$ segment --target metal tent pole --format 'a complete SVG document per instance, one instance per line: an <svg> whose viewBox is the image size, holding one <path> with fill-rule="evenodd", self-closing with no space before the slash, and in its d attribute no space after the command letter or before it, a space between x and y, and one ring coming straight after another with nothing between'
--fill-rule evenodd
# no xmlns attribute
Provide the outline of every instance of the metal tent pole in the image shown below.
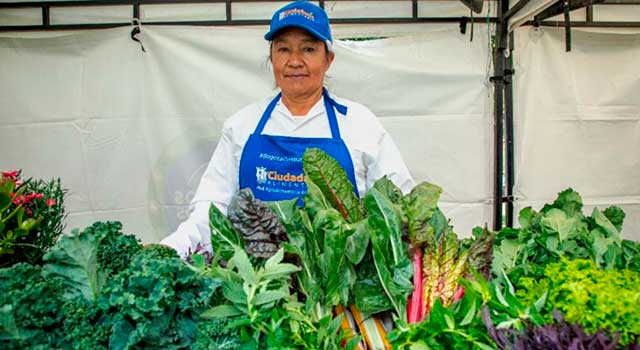
<svg viewBox="0 0 640 350"><path fill-rule="evenodd" d="M498 230L502 228L503 208L503 182L504 160L503 142L504 136L504 89L505 51L507 50L508 22L504 18L505 13L509 10L509 2L506 0L500 0L498 10L498 21L496 29L496 36L494 52L494 75L491 79L494 84L494 188L493 229Z"/></svg>
<svg viewBox="0 0 640 350"><path fill-rule="evenodd" d="M509 35L509 48L510 56L506 59L505 76L505 127L506 133L505 137L506 165L506 186L506 195L505 199L506 207L506 218L505 227L513 227L514 217L514 200L513 189L515 180L514 161L514 122L513 111L514 107L513 98L513 74L514 76L513 63L514 35L512 31Z"/></svg>

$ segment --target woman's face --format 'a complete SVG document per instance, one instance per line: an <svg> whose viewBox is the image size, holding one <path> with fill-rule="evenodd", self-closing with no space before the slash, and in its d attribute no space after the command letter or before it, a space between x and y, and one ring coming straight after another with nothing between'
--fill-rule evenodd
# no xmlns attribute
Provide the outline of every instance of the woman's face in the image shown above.
<svg viewBox="0 0 640 350"><path fill-rule="evenodd" d="M326 51L325 44L304 30L296 27L292 27L283 30L272 42L271 51L271 61L276 82L283 94L289 97L302 97L312 95L322 89L325 74L333 61L334 53Z"/></svg>

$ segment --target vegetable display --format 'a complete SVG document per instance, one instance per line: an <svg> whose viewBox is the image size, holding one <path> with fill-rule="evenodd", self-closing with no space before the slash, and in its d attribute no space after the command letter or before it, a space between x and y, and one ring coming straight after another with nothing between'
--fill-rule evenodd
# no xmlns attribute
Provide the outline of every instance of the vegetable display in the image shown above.
<svg viewBox="0 0 640 350"><path fill-rule="evenodd" d="M155 244L143 246L135 236L124 234L119 222L99 222L50 242L34 255L12 254L7 267L0 269L0 349L122 350L162 349L173 350L255 350L278 349L289 350L388 349L409 350L640 349L640 243L620 238L625 213L615 206L584 215L581 196L571 189L561 192L556 200L540 209L526 208L519 213L520 227L493 232L477 226L468 238L461 239L438 204L443 189L433 184L419 183L406 195L386 177L382 177L360 199L342 168L322 150L310 149L303 156L307 196L286 201L262 203L249 190L238 191L225 216L214 205L210 206L211 252L199 246L182 261L173 249ZM20 173L3 173L2 192L28 191L11 179ZM63 208L51 207L49 227L60 228ZM5 236L4 247L19 247ZM26 237L36 231L35 227L20 234ZM34 209L20 204L18 210ZM7 248L0 255L9 257Z"/></svg>

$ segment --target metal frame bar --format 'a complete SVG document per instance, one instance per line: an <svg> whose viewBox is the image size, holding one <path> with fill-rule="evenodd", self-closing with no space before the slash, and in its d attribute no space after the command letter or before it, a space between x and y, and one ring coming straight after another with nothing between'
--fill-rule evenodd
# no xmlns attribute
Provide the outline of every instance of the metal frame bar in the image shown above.
<svg viewBox="0 0 640 350"><path fill-rule="evenodd" d="M599 27L622 28L640 28L640 21L636 22L621 22L599 21L574 21L570 24L572 28L581 27ZM550 27L565 27L564 21L545 21L537 22L533 21L529 21L524 24L527 25L536 25Z"/></svg>
<svg viewBox="0 0 640 350"><path fill-rule="evenodd" d="M92 7L132 5L132 20L137 19L144 25L167 25L222 26L245 25L268 25L271 21L267 19L247 20L233 20L232 7L233 3L251 3L270 2L270 0L90 0L88 1L54 1L22 2L0 3L0 9L19 8L42 8L42 25L30 25L0 26L0 32L7 31L59 30L100 29L111 28L131 25L131 22L51 25L49 8L54 7ZM225 3L226 20L194 21L145 21L140 18L140 5L197 4L201 3ZM340 18L332 19L330 23L339 24L377 24L420 23L457 23L463 21L478 23L486 23L486 18L469 18L465 16L457 17L418 17L418 0L402 0L412 3L412 17L364 18ZM320 6L324 8L326 0L319 0ZM498 18L489 18L489 22L496 23Z"/></svg>
<svg viewBox="0 0 640 350"><path fill-rule="evenodd" d="M524 7L531 0L520 0L504 14L504 20L507 21L514 15Z"/></svg>
<svg viewBox="0 0 640 350"><path fill-rule="evenodd" d="M473 18L464 17L445 17L413 18L342 18L331 20L331 24L397 24L420 23L458 23L462 20L481 24L487 22L485 18ZM133 24L129 22L109 23L79 24L72 24L50 25L48 21L48 17L44 17L47 19L47 24L39 25L0 26L0 32L13 31L55 30L105 29L126 26ZM157 22L151 21L147 22L141 21L143 25L186 26L222 26L245 25L268 25L271 20L223 20L201 21L161 21ZM490 18L490 23L496 23L498 19Z"/></svg>

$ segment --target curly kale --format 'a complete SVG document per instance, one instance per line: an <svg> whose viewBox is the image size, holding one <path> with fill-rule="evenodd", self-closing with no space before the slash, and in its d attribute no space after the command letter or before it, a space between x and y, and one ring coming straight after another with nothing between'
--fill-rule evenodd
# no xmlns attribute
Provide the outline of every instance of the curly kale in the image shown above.
<svg viewBox="0 0 640 350"><path fill-rule="evenodd" d="M84 350L88 349L95 350L108 350L108 342L111 330L108 323L103 322L103 313L98 309L96 304L77 297L76 299L69 300L61 307L65 316L63 327L65 345L65 349L74 350Z"/></svg>
<svg viewBox="0 0 640 350"><path fill-rule="evenodd" d="M173 248L159 244L152 244L147 246L146 246L135 255L135 259L139 256L143 256L148 259L154 259L152 258L161 259L176 259L180 258L177 252Z"/></svg>
<svg viewBox="0 0 640 350"><path fill-rule="evenodd" d="M109 348L114 350L127 349L160 349L169 350L188 349L195 338L199 316L208 306L212 295L217 286L214 280L199 274L179 259L167 259L149 258L144 254L139 254L133 260L130 266L108 282L98 303L99 307L105 314L105 321L111 324L112 332L109 342Z"/></svg>
<svg viewBox="0 0 640 350"><path fill-rule="evenodd" d="M132 235L126 235L122 233L122 224L119 222L97 222L86 228L84 232L94 235L99 242L98 251L98 267L108 276L113 275L127 268L135 255L142 249L139 239Z"/></svg>
<svg viewBox="0 0 640 350"><path fill-rule="evenodd" d="M622 209L616 206L612 206L605 209L603 213L616 228L619 231L623 230L622 229L623 222L626 215Z"/></svg>
<svg viewBox="0 0 640 350"><path fill-rule="evenodd" d="M63 337L61 326L63 319L63 314L59 309L59 305L63 304L61 284L55 279L47 280L42 276L42 268L23 263L19 263L9 268L0 269L0 349L21 349L40 350L59 348Z"/></svg>

